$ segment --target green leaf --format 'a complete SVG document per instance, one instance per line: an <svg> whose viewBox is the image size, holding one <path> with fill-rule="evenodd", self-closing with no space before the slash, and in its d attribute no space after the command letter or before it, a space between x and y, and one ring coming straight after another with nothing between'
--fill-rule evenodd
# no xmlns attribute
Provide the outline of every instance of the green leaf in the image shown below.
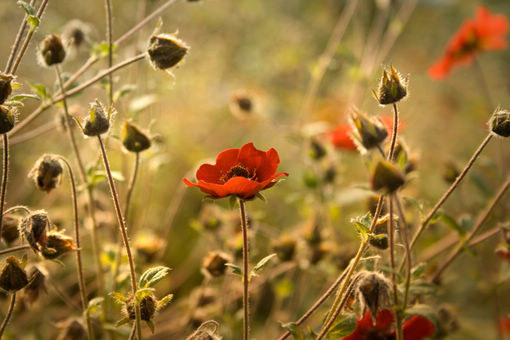
<svg viewBox="0 0 510 340"><path fill-rule="evenodd" d="M150 320L146 320L146 323L147 325L150 329L152 333L153 335L154 333L154 325L152 321Z"/></svg>
<svg viewBox="0 0 510 340"><path fill-rule="evenodd" d="M443 212L438 212L437 214L437 218L442 221L445 225L456 231L457 231L460 236L464 236L467 232L467 230L457 223L457 221L451 216Z"/></svg>
<svg viewBox="0 0 510 340"><path fill-rule="evenodd" d="M288 322L290 323L281 323L281 325L284 329L288 330L295 340L303 340L306 338L305 337L303 333L297 324L293 322Z"/></svg>
<svg viewBox="0 0 510 340"><path fill-rule="evenodd" d="M427 264L423 262L420 263L412 268L411 271L411 278L414 280L420 278L424 272L426 268Z"/></svg>
<svg viewBox="0 0 510 340"><path fill-rule="evenodd" d="M18 5L23 8L25 12L28 16L32 16L36 14L36 9L32 6L26 2L24 1L19 0L18 2L17 0L17 5Z"/></svg>
<svg viewBox="0 0 510 340"><path fill-rule="evenodd" d="M363 240L367 240L370 233L370 226L372 219L371 215L372 214L368 213L364 215L353 219L351 219L351 223L353 223L356 229L362 238Z"/></svg>
<svg viewBox="0 0 510 340"><path fill-rule="evenodd" d="M338 339L342 337L346 336L350 334L354 331L356 327L356 323L357 319L355 315L349 314L344 316L335 324L332 327L328 333L327 336L328 339Z"/></svg>
<svg viewBox="0 0 510 340"><path fill-rule="evenodd" d="M407 309L405 314L408 316L418 315L422 316L426 318L438 326L439 322L438 316L435 310L430 306L423 304L417 304Z"/></svg>
<svg viewBox="0 0 510 340"><path fill-rule="evenodd" d="M115 327L118 327L123 325L129 322L130 321L129 317L125 317L115 323Z"/></svg>
<svg viewBox="0 0 510 340"><path fill-rule="evenodd" d="M19 101L21 102L26 99L30 98L38 100L42 99L37 95L33 94L19 94L14 96L13 96L9 99L12 101Z"/></svg>
<svg viewBox="0 0 510 340"><path fill-rule="evenodd" d="M144 272L140 278L139 285L143 288L153 287L155 285L165 277L172 270L168 267L163 266L160 266L156 267L150 268Z"/></svg>
<svg viewBox="0 0 510 340"><path fill-rule="evenodd" d="M116 303L120 304L124 304L126 302L126 298L120 293L116 292L110 292L109 295L113 298Z"/></svg>
<svg viewBox="0 0 510 340"><path fill-rule="evenodd" d="M272 258L273 258L278 255L275 253L274 253L265 257L258 262L252 270L254 273L260 270L266 266Z"/></svg>
<svg viewBox="0 0 510 340"><path fill-rule="evenodd" d="M422 216L424 213L424 207L422 203L417 200L413 198L404 196L403 199L405 201L410 204L415 206L419 211Z"/></svg>
<svg viewBox="0 0 510 340"><path fill-rule="evenodd" d="M104 300L104 298L102 297L97 297L92 299L91 299L88 304L87 310L90 314L91 313L98 311L100 307Z"/></svg>
<svg viewBox="0 0 510 340"><path fill-rule="evenodd" d="M173 294L169 294L157 302L156 310L158 310L158 311L163 308L167 305L172 301L174 296Z"/></svg>
<svg viewBox="0 0 510 340"><path fill-rule="evenodd" d="M30 30L32 31L39 26L40 22L39 18L35 16L31 15L32 16L28 16L27 21L28 22L30 26Z"/></svg>
<svg viewBox="0 0 510 340"><path fill-rule="evenodd" d="M34 90L37 95L43 100L47 99L48 98L48 94L47 89L44 85L30 82L28 82L30 87Z"/></svg>
<svg viewBox="0 0 510 340"><path fill-rule="evenodd" d="M140 288L142 289L138 289L135 295L137 304L140 304L143 299L148 296L152 296L154 293L154 288Z"/></svg>
<svg viewBox="0 0 510 340"><path fill-rule="evenodd" d="M262 193L258 192L256 195L256 197L265 202L266 202L266 198L265 197Z"/></svg>
<svg viewBox="0 0 510 340"><path fill-rule="evenodd" d="M409 291L411 295L430 295L435 293L437 288L434 284L426 281L427 280L422 279L418 279L411 282Z"/></svg>
<svg viewBox="0 0 510 340"><path fill-rule="evenodd" d="M109 54L109 44L106 42L100 42L102 43L97 43L93 46L92 51L92 55L102 58L107 57ZM116 45L112 45L112 51L115 51L117 47Z"/></svg>
<svg viewBox="0 0 510 340"><path fill-rule="evenodd" d="M242 269L238 266L232 263L227 263L224 265L232 269L234 274L236 274L242 276Z"/></svg>

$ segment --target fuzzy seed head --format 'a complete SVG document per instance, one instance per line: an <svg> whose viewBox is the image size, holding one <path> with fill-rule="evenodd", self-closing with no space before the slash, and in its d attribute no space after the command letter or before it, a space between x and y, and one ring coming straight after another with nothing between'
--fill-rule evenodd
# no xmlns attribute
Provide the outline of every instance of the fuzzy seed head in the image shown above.
<svg viewBox="0 0 510 340"><path fill-rule="evenodd" d="M296 246L296 238L289 236L284 236L279 239L273 243L272 247L281 261L291 261L294 257Z"/></svg>
<svg viewBox="0 0 510 340"><path fill-rule="evenodd" d="M355 111L351 114L350 122L353 127L354 133L354 138L355 142L365 149L368 150L378 146L385 140L388 135L388 133L386 129L380 120L376 118L371 118L362 113L363 112Z"/></svg>
<svg viewBox="0 0 510 340"><path fill-rule="evenodd" d="M33 168L29 173L28 177L33 179L37 188L42 191L49 192L58 186L63 170L62 166L59 159L54 155L46 154L39 158Z"/></svg>
<svg viewBox="0 0 510 340"><path fill-rule="evenodd" d="M110 114L102 104L97 100L90 105L89 117L85 120L85 124L83 128L83 133L88 136L98 136L105 133L109 131L110 124L109 117L110 119Z"/></svg>
<svg viewBox="0 0 510 340"><path fill-rule="evenodd" d="M59 36L54 34L50 34L44 39L39 48L40 55L41 61L42 59L44 65L49 66L61 63L65 59L66 53L63 42Z"/></svg>
<svg viewBox="0 0 510 340"><path fill-rule="evenodd" d="M53 259L57 258L66 253L77 249L73 242L72 238L67 236L56 230L51 230L47 235L46 246L41 250L41 254L44 258L49 259Z"/></svg>
<svg viewBox="0 0 510 340"><path fill-rule="evenodd" d="M151 146L151 141L149 137L143 132L134 124L126 120L123 125L120 138L123 145L126 150L137 153L143 151L147 149Z"/></svg>
<svg viewBox="0 0 510 340"><path fill-rule="evenodd" d="M15 123L15 117L16 117L15 113L16 113L13 108L8 108L4 106L0 106L0 134L4 134L8 132L14 127Z"/></svg>
<svg viewBox="0 0 510 340"><path fill-rule="evenodd" d="M45 247L47 240L47 231L49 230L51 223L47 214L45 210L39 210L32 213L27 217L23 219L20 225L20 229L30 246L34 251L39 251L41 247Z"/></svg>
<svg viewBox="0 0 510 340"><path fill-rule="evenodd" d="M202 267L205 273L213 277L217 277L222 276L225 272L226 268L226 263L231 262L230 256L222 252L218 251L209 252L205 258L203 262Z"/></svg>
<svg viewBox="0 0 510 340"><path fill-rule="evenodd" d="M510 111L506 110L498 109L493 114L489 122L489 126L492 132L497 135L503 137L510 137Z"/></svg>
<svg viewBox="0 0 510 340"><path fill-rule="evenodd" d="M190 48L185 43L174 35L168 34L159 34L151 37L149 44L148 53L152 64L154 68L164 70L173 67L183 59Z"/></svg>
<svg viewBox="0 0 510 340"><path fill-rule="evenodd" d="M5 261L0 273L0 288L5 291L10 292L15 292L20 290L24 288L28 283L28 277L17 258L13 256L9 256Z"/></svg>
<svg viewBox="0 0 510 340"><path fill-rule="evenodd" d="M146 321L150 321L153 317L156 311L157 307L157 302L156 298L152 295L148 295L143 297L140 303L141 320ZM126 307L128 316L131 320L135 320L136 317L135 312L135 305L134 300L131 296L127 301Z"/></svg>
<svg viewBox="0 0 510 340"><path fill-rule="evenodd" d="M381 105L386 105L395 103L399 101L404 98L407 94L407 87L408 79L403 77L390 65L390 71L384 70L382 75L377 95L376 96L378 100Z"/></svg>
<svg viewBox="0 0 510 340"><path fill-rule="evenodd" d="M405 182L404 177L398 168L392 163L388 161L384 160L379 160L374 169L372 173L371 181L372 189L376 191L381 190L387 193L391 193L395 191L402 186Z"/></svg>
<svg viewBox="0 0 510 340"><path fill-rule="evenodd" d="M358 275L359 280L356 285L355 291L357 300L360 305L361 313L364 314L368 310L369 310L375 324L375 317L378 311L391 306L391 293L391 282L382 274L375 272L362 271Z"/></svg>
<svg viewBox="0 0 510 340"><path fill-rule="evenodd" d="M12 215L8 214L7 214L3 216L3 224L1 236L5 243L9 245L15 241L19 238L20 234L18 227L19 221L17 218Z"/></svg>
<svg viewBox="0 0 510 340"><path fill-rule="evenodd" d="M4 103L10 95L12 91L11 82L14 78L14 76L6 74L0 73L0 105Z"/></svg>

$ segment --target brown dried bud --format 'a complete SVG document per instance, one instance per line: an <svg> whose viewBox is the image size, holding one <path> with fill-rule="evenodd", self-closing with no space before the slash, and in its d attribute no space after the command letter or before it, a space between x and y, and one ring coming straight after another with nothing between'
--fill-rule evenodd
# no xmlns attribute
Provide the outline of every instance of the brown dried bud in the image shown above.
<svg viewBox="0 0 510 340"><path fill-rule="evenodd" d="M304 234L306 242L311 246L313 246L319 244L322 240L321 225L317 221L313 220L306 226L305 234Z"/></svg>
<svg viewBox="0 0 510 340"><path fill-rule="evenodd" d="M497 109L493 114L489 122L489 126L492 132L502 137L510 137L510 111L507 110Z"/></svg>
<svg viewBox="0 0 510 340"><path fill-rule="evenodd" d="M147 149L151 146L151 141L147 135L140 130L137 126L127 120L123 125L120 138L123 145L128 151L135 152L139 152L143 151Z"/></svg>
<svg viewBox="0 0 510 340"><path fill-rule="evenodd" d="M20 228L24 235L31 248L35 251L40 250L40 247L45 247L47 240L47 233L51 225L51 223L47 214L45 210L39 210L32 213L21 222Z"/></svg>
<svg viewBox="0 0 510 340"><path fill-rule="evenodd" d="M457 166L452 162L447 162L445 165L442 178L446 183L450 184L454 183L457 178L460 174L460 172Z"/></svg>
<svg viewBox="0 0 510 340"><path fill-rule="evenodd" d="M97 100L90 104L89 118L88 116L85 121L85 125L83 129L83 133L88 136L98 136L105 133L109 131L110 124L109 117L110 119L110 114L102 104Z"/></svg>
<svg viewBox="0 0 510 340"><path fill-rule="evenodd" d="M66 253L77 249L73 243L72 238L67 236L56 230L51 230L47 235L46 246L41 249L41 253L44 258L49 259L54 259Z"/></svg>
<svg viewBox="0 0 510 340"><path fill-rule="evenodd" d="M61 329L61 331L57 339L58 340L85 340L87 337L87 332L84 326L78 319L72 318L73 319L68 319L57 324L57 327Z"/></svg>
<svg viewBox="0 0 510 340"><path fill-rule="evenodd" d="M296 245L296 238L289 236L284 236L274 242L273 243L272 247L281 261L291 261L294 257Z"/></svg>
<svg viewBox="0 0 510 340"><path fill-rule="evenodd" d="M39 48L40 57L45 65L48 66L61 63L65 59L66 53L63 43L60 37L54 34L50 34L44 39Z"/></svg>
<svg viewBox="0 0 510 340"><path fill-rule="evenodd" d="M378 201L379 199L379 195L371 195L367 198L366 203L367 210L371 213L372 217L375 213L377 206ZM380 214L386 214L387 211L385 203L385 200L383 200L381 209Z"/></svg>
<svg viewBox="0 0 510 340"><path fill-rule="evenodd" d="M41 291L46 292L45 282L46 278L46 274L34 265L30 265L27 269L27 274L29 282L27 286L25 287L24 292L24 296L25 300L31 304L35 302L38 298Z"/></svg>
<svg viewBox="0 0 510 340"><path fill-rule="evenodd" d="M188 52L189 48L185 43L174 35L168 34L159 34L151 37L150 41L150 45L148 49L148 53L152 64L155 68L164 70L172 67L181 61Z"/></svg>
<svg viewBox="0 0 510 340"><path fill-rule="evenodd" d="M53 189L59 184L61 175L63 173L63 169L59 159L54 155L46 154L39 158L29 174L28 177L33 179L38 189L46 192L50 192Z"/></svg>
<svg viewBox="0 0 510 340"><path fill-rule="evenodd" d="M142 320L146 321L150 321L153 317L156 311L157 307L157 302L156 298L152 295L148 295L143 297L140 303L140 312L141 312L140 316ZM135 312L135 307L134 300L132 296L130 296L127 301L126 307L128 316L131 320L135 320L136 317Z"/></svg>
<svg viewBox="0 0 510 340"><path fill-rule="evenodd" d="M0 104L3 104L7 99L10 95L12 91L11 82L14 78L14 76L6 74L0 73Z"/></svg>
<svg viewBox="0 0 510 340"><path fill-rule="evenodd" d="M390 67L390 71L383 70L383 74L379 86L378 93L375 95L380 104L383 105L392 104L397 102L404 98L407 94L407 88L408 78L402 78L400 74L396 72L392 65Z"/></svg>
<svg viewBox="0 0 510 340"><path fill-rule="evenodd" d="M226 269L227 268L225 264L231 261L230 256L222 252L218 251L209 252L203 261L202 266L203 270L208 274L214 277L218 277L224 274Z"/></svg>
<svg viewBox="0 0 510 340"><path fill-rule="evenodd" d="M393 192L402 186L405 182L404 177L396 166L392 163L388 161L384 160L379 160L374 169L371 180L372 189L377 191L382 190L388 193Z"/></svg>
<svg viewBox="0 0 510 340"><path fill-rule="evenodd" d="M375 317L378 311L391 306L390 302L391 282L381 274L376 272L361 271L357 277L358 281L355 290L357 299L360 305L362 314L365 314L368 308L375 324Z"/></svg>
<svg viewBox="0 0 510 340"><path fill-rule="evenodd" d="M337 171L335 165L330 165L326 170L323 175L323 181L326 183L334 183L337 173Z"/></svg>
<svg viewBox="0 0 510 340"><path fill-rule="evenodd" d="M0 106L0 134L4 134L8 132L14 127L15 123L15 113L14 109L10 109L4 106Z"/></svg>
<svg viewBox="0 0 510 340"><path fill-rule="evenodd" d="M350 121L353 127L354 132L353 135L355 141L367 150L376 147L382 143L387 137L388 133L385 127L381 121L377 118L371 118L359 111L354 111L351 115Z"/></svg>
<svg viewBox="0 0 510 340"><path fill-rule="evenodd" d="M89 25L77 19L74 19L66 24L63 35L66 41L70 42L71 46L78 48L85 42L86 42L91 30Z"/></svg>
<svg viewBox="0 0 510 340"><path fill-rule="evenodd" d="M5 261L0 273L0 288L8 292L14 292L18 291L22 289L28 284L28 280L27 275L19 262L16 257L10 255Z"/></svg>
<svg viewBox="0 0 510 340"><path fill-rule="evenodd" d="M400 139L395 146L393 157L393 161L397 164L399 164L399 167L403 169L404 173L407 174L415 170L416 170L418 162L418 158L416 154L410 152L408 146Z"/></svg>
<svg viewBox="0 0 510 340"><path fill-rule="evenodd" d="M1 236L4 241L6 244L10 244L15 241L19 238L20 234L18 226L19 222L18 218L14 217L13 215L7 214L3 216L2 231Z"/></svg>
<svg viewBox="0 0 510 340"><path fill-rule="evenodd" d="M134 246L138 253L143 256L146 262L151 262L156 259L157 254L161 251L165 245L165 241L163 239L152 234L145 233L140 235L135 239Z"/></svg>
<svg viewBox="0 0 510 340"><path fill-rule="evenodd" d="M387 249L389 245L388 242L388 238L387 227L389 218L389 214L385 214L387 215L381 217L377 219L374 229L374 234L369 236L369 243L376 248L383 250ZM394 216L394 223L397 223L397 218L398 217Z"/></svg>
<svg viewBox="0 0 510 340"><path fill-rule="evenodd" d="M231 96L229 105L231 111L234 116L241 119L248 118L253 113L254 109L254 103L252 98L248 92L244 90L238 90Z"/></svg>

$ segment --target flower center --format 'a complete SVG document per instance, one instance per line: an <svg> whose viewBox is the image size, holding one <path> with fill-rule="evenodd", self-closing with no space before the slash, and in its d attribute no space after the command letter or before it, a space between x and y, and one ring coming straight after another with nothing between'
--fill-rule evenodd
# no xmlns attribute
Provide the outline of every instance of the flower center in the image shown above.
<svg viewBox="0 0 510 340"><path fill-rule="evenodd" d="M222 174L220 181L222 184L226 182L230 179L234 177L243 177L254 180L256 179L256 175L255 170L250 171L250 170L243 166L238 164L229 169L226 173Z"/></svg>

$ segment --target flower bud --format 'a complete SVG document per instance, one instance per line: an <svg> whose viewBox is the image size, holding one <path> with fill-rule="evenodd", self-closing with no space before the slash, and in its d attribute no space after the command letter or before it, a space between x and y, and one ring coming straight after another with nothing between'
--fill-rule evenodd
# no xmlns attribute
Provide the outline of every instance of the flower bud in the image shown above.
<svg viewBox="0 0 510 340"><path fill-rule="evenodd" d="M357 142L367 150L376 147L383 142L386 138L388 134L387 130L383 124L379 119L375 118L371 118L362 113L358 111L356 111L351 114L351 123L354 129L354 137Z"/></svg>
<svg viewBox="0 0 510 340"><path fill-rule="evenodd" d="M0 273L0 288L8 292L15 292L24 288L28 284L28 280L27 275L19 262L16 257L10 255L5 261Z"/></svg>
<svg viewBox="0 0 510 340"><path fill-rule="evenodd" d="M369 243L376 248L383 250L387 249L389 244L388 243L388 238L387 227L389 218L389 214L385 214L387 215L381 217L377 219L374 229L373 235L369 235ZM394 216L394 223L398 222L397 221L397 216Z"/></svg>
<svg viewBox="0 0 510 340"><path fill-rule="evenodd" d="M14 78L14 76L6 74L0 73L0 104L3 104L7 99L10 95L12 91L11 82Z"/></svg>
<svg viewBox="0 0 510 340"><path fill-rule="evenodd" d="M134 247L137 251L145 260L145 261L149 263L156 259L157 254L161 251L165 245L165 241L161 238L155 235L146 233L148 234L142 234L138 236L135 240Z"/></svg>
<svg viewBox="0 0 510 340"><path fill-rule="evenodd" d="M72 238L65 235L55 230L51 230L47 235L46 246L41 249L41 253L44 258L49 259L55 259L68 252L77 249L73 243Z"/></svg>
<svg viewBox="0 0 510 340"><path fill-rule="evenodd" d="M45 210L39 210L32 213L21 222L20 228L30 246L34 251L38 251L42 247L46 247L47 237L47 231L49 230L51 223Z"/></svg>
<svg viewBox="0 0 510 340"><path fill-rule="evenodd" d="M370 195L367 199L365 203L366 205L366 209L370 212L372 216L374 215L376 210L378 201L379 199L379 195ZM387 211L386 206L385 200L383 200L381 209L380 213L381 215L386 214Z"/></svg>
<svg viewBox="0 0 510 340"><path fill-rule="evenodd" d="M502 137L510 137L510 111L506 110L497 109L493 114L489 122L489 126L492 132Z"/></svg>
<svg viewBox="0 0 510 340"><path fill-rule="evenodd" d="M63 169L59 159L54 155L46 154L39 158L33 168L29 173L28 177L33 179L38 189L46 192L50 192L53 189L59 184L61 176Z"/></svg>
<svg viewBox="0 0 510 340"><path fill-rule="evenodd" d="M88 37L90 34L91 29L89 25L77 19L74 19L66 24L63 35L65 40L70 42L71 46L75 48L79 48L83 43L87 41Z"/></svg>
<svg viewBox="0 0 510 340"><path fill-rule="evenodd" d="M317 139L313 138L310 141L310 147L309 156L313 159L318 160L324 157L327 153L325 148Z"/></svg>
<svg viewBox="0 0 510 340"><path fill-rule="evenodd" d="M60 37L54 34L50 34L44 39L39 48L40 56L45 66L49 66L63 62L65 58L66 54L64 46L62 41Z"/></svg>
<svg viewBox="0 0 510 340"><path fill-rule="evenodd" d="M1 237L4 241L8 245L12 243L18 239L20 235L19 229L18 228L19 220L12 215L8 214L7 214L3 216L2 230Z"/></svg>
<svg viewBox="0 0 510 340"><path fill-rule="evenodd" d="M45 286L46 274L37 267L31 264L27 270L27 274L29 283L24 290L24 296L25 300L31 304L35 302L38 298L41 291L45 292L46 290Z"/></svg>
<svg viewBox="0 0 510 340"><path fill-rule="evenodd" d="M368 308L375 324L375 317L378 311L391 306L390 300L391 282L381 274L376 272L361 271L358 275L358 281L355 288L356 296L361 308L362 314L365 314Z"/></svg>
<svg viewBox="0 0 510 340"><path fill-rule="evenodd" d="M140 314L141 320L146 321L150 321L154 315L156 311L157 307L157 301L153 294L147 295L143 297L140 303ZM135 307L134 300L132 296L127 300L127 312L128 316L131 320L135 320L136 317L135 312Z"/></svg>
<svg viewBox="0 0 510 340"><path fill-rule="evenodd" d="M372 189L377 191L382 190L388 193L392 193L400 187L405 183L404 177L396 166L390 162L385 160L379 160L374 169L371 180Z"/></svg>
<svg viewBox="0 0 510 340"><path fill-rule="evenodd" d="M292 237L288 236L284 236L274 242L273 243L272 247L281 261L291 261L294 257L296 245L296 239Z"/></svg>
<svg viewBox="0 0 510 340"><path fill-rule="evenodd" d="M148 49L148 53L152 64L155 68L164 70L172 67L181 61L188 52L189 48L185 43L174 35L168 34L159 34L151 37L150 41L150 45Z"/></svg>
<svg viewBox="0 0 510 340"><path fill-rule="evenodd" d="M203 271L213 277L218 277L224 274L226 269L227 268L225 264L231 261L230 256L222 252L216 251L212 252L209 252L205 258L202 264Z"/></svg>
<svg viewBox="0 0 510 340"><path fill-rule="evenodd" d="M247 91L243 90L238 90L231 96L230 100L230 104L229 106L232 114L238 118L242 119L250 116L254 112L255 108L254 102L252 96Z"/></svg>
<svg viewBox="0 0 510 340"><path fill-rule="evenodd" d="M135 152L139 152L143 151L147 149L151 146L151 142L148 136L140 130L137 126L127 120L123 125L120 138L123 145L128 151Z"/></svg>
<svg viewBox="0 0 510 340"><path fill-rule="evenodd" d="M304 236L307 243L311 246L319 244L323 239L321 231L321 226L317 221L313 220L306 226L306 230L304 232Z"/></svg>
<svg viewBox="0 0 510 340"><path fill-rule="evenodd" d="M72 318L73 319L68 319L58 323L57 326L61 331L56 340L82 340L87 338L87 332L84 326L78 319Z"/></svg>
<svg viewBox="0 0 510 340"><path fill-rule="evenodd" d="M392 104L397 102L404 98L407 94L407 78L402 78L395 70L391 65L390 67L390 71L383 70L383 74L380 83L378 91L376 97L380 104L383 105Z"/></svg>
<svg viewBox="0 0 510 340"><path fill-rule="evenodd" d="M328 184L330 183L334 183L337 173L336 167L334 165L330 165L326 170L323 175L323 181Z"/></svg>
<svg viewBox="0 0 510 340"><path fill-rule="evenodd" d="M6 106L0 106L0 134L4 134L8 132L14 127L15 121L15 114L14 109L5 107Z"/></svg>
<svg viewBox="0 0 510 340"><path fill-rule="evenodd" d="M446 163L443 171L443 175L442 177L445 182L449 184L450 184L454 183L457 178L460 174L460 172L456 165L452 162L447 162L449 163Z"/></svg>
<svg viewBox="0 0 510 340"><path fill-rule="evenodd" d="M88 136L98 136L108 131L110 126L109 118L110 114L100 102L97 100L90 104L90 108L89 117L86 119L84 128L83 129L83 133Z"/></svg>

